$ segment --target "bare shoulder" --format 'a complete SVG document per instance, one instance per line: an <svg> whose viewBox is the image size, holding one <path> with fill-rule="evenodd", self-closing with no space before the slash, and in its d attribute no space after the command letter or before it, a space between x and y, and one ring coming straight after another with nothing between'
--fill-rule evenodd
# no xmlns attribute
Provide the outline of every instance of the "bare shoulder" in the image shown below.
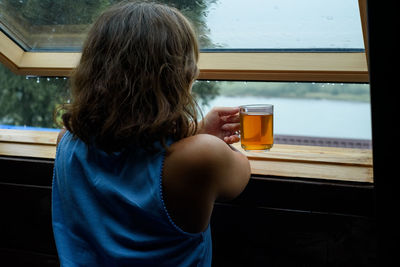
<svg viewBox="0 0 400 267"><path fill-rule="evenodd" d="M239 194L247 183L250 176L250 168L248 160L246 156L238 152L231 149L225 142L214 136L206 134L200 134L183 139L171 146L169 163L173 164L172 169L179 168L176 173L187 180L197 179L196 183L204 183L207 189L213 188L217 197L228 198L232 198Z"/></svg>
<svg viewBox="0 0 400 267"><path fill-rule="evenodd" d="M189 164L192 163L196 165L204 163L209 163L219 158L223 157L225 153L231 153L230 149L223 141L216 137L211 135L205 134L199 134L181 140L173 144L170 149L171 152L180 158L180 160L185 161Z"/></svg>
<svg viewBox="0 0 400 267"><path fill-rule="evenodd" d="M201 134L183 139L171 145L164 162L163 175L162 181L166 205L174 221L185 230L192 232L198 232L204 230L208 224L212 211L214 203L216 199L231 199L237 196L246 186L250 176L250 167L247 159L243 154L234 151L224 142L216 137L205 134Z"/></svg>

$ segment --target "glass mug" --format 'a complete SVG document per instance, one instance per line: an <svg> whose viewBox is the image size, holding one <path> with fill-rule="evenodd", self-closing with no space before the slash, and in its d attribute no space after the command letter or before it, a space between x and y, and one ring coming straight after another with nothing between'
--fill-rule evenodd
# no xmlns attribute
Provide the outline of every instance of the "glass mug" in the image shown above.
<svg viewBox="0 0 400 267"><path fill-rule="evenodd" d="M244 150L249 151L268 151L273 145L273 105L269 104L254 104L252 105L246 105L240 106L240 132L241 146Z"/></svg>

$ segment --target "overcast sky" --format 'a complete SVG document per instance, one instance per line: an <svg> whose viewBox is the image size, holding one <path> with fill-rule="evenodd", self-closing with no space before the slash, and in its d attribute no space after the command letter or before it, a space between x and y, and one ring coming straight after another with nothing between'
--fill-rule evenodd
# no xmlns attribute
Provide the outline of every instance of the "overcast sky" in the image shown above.
<svg viewBox="0 0 400 267"><path fill-rule="evenodd" d="M216 4L211 5L208 11L207 24L211 31L210 36L213 42L227 48L364 48L363 43L361 26L357 0L218 0Z"/></svg>

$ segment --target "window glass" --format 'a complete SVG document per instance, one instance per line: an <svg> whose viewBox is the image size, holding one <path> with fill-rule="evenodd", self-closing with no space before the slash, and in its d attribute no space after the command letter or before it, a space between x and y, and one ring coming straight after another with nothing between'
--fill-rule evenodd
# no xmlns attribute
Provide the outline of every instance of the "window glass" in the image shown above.
<svg viewBox="0 0 400 267"><path fill-rule="evenodd" d="M361 148L371 148L371 122L370 103L369 84L330 83L262 82L199 81L194 84L194 91L201 95L207 95L207 97L202 96L199 100L203 113L207 113L213 106L237 106L247 104L274 104L274 131L276 143L288 143L302 145L339 146Z"/></svg>
<svg viewBox="0 0 400 267"><path fill-rule="evenodd" d="M342 140L350 140L364 144L362 148L370 148L371 130L369 84L328 83L315 83L251 82L212 81L196 81L193 86L193 90L204 115L214 106L237 106L245 104L257 104L268 103L274 105L274 125L275 141L280 144L293 140L291 144L303 144L328 145L335 142ZM15 75L0 63L0 128L34 129L45 130L60 128L54 121L55 117L55 111L59 105L68 101L69 96L68 87L68 79L64 77L40 77ZM325 141L317 143L311 141L314 140Z"/></svg>
<svg viewBox="0 0 400 267"><path fill-rule="evenodd" d="M361 23L357 0L300 0L296 1L290 0L247 0L244 8L242 0L220 0L210 5L207 23L210 31L209 36L212 44L217 47L229 48L280 49L323 49L364 48Z"/></svg>
<svg viewBox="0 0 400 267"><path fill-rule="evenodd" d="M39 128L41 130L61 127L55 124L55 111L58 105L66 102L68 98L68 79L64 77L38 77L16 75L0 63L0 128L33 129Z"/></svg>
<svg viewBox="0 0 400 267"><path fill-rule="evenodd" d="M363 49L363 40L357 0L303 0L299 1L287 0L195 0L161 0L178 8L192 21L196 29L202 49L342 49ZM0 5L0 28L26 50L31 51L49 50L72 51L79 51L89 26L98 15L110 5L119 0L22 0L1 0Z"/></svg>

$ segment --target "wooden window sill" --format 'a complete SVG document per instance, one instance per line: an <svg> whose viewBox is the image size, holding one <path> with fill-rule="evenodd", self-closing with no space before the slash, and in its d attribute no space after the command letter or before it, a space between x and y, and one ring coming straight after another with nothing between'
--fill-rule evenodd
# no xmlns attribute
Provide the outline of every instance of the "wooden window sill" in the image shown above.
<svg viewBox="0 0 400 267"><path fill-rule="evenodd" d="M267 152L248 152L244 151L240 148L240 144L235 144L236 147L249 158L253 174L288 177L308 178L334 180L369 183L373 183L372 149L358 149L330 147L308 146L302 146L275 144L271 150Z"/></svg>
<svg viewBox="0 0 400 267"><path fill-rule="evenodd" d="M372 151L365 149L333 148L334 147L300 146L277 144L268 152L247 152L242 150L239 144L233 145L249 158L252 170L252 174L259 175L286 177L333 180L366 183L373 183ZM39 158L54 159L56 148L55 146L58 132L0 129L0 156L28 157Z"/></svg>

